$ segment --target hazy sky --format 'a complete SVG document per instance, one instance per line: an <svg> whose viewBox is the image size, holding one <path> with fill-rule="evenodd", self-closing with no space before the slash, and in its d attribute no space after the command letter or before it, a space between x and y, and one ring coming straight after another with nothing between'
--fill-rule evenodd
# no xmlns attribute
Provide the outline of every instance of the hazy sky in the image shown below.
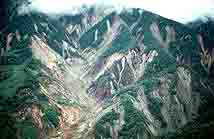
<svg viewBox="0 0 214 139"><path fill-rule="evenodd" d="M64 13L79 12L78 7L81 7L82 5L86 5L90 6L95 4L100 5L98 4L103 5L114 6L115 9L119 11L123 8L141 8L155 13L165 17L182 23L186 23L204 15L214 15L214 0L32 0L31 8L47 13Z"/></svg>

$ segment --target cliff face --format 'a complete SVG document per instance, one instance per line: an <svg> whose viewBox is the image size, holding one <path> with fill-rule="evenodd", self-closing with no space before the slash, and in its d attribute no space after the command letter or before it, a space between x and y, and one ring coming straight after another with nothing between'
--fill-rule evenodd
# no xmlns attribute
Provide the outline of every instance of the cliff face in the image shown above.
<svg viewBox="0 0 214 139"><path fill-rule="evenodd" d="M2 96L8 99L9 90L13 85L9 95L19 97L23 95L20 90L27 88L33 91L25 91L27 98L31 96L36 100L29 103L23 101L18 104L24 107L15 108L11 114L29 111L31 111L31 114L16 116L21 125L26 122L26 117L31 117L32 123L36 129L37 138L58 138L62 137L68 139L91 139L106 139L110 138L115 139L144 139L162 137L167 137L171 133L175 133L177 129L181 128L196 119L201 102L200 93L195 87L199 83L195 79L200 77L199 70L204 71L200 63L200 48L202 38L183 25L143 10L135 9L129 11L125 11L119 14L114 12L105 12L105 10L96 9L92 12L88 12L73 16L64 16L54 19L42 14L34 13L18 17L14 21L10 26L11 31L14 35L14 37L8 35L6 42L7 46L1 49L1 60L4 65L5 71L11 69L15 77L3 77L4 72L2 72L2 79L4 79L0 87L6 95ZM17 132L17 136L21 138L27 134L21 127ZM17 72L17 67L20 67L20 72ZM32 86L32 81L35 81Z"/></svg>

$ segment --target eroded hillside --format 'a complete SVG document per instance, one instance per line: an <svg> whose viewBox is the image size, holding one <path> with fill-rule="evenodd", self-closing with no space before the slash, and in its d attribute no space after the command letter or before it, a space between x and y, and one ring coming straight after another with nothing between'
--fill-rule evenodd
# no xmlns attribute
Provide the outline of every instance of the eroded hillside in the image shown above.
<svg viewBox="0 0 214 139"><path fill-rule="evenodd" d="M143 10L135 9L123 12L119 14L112 11L105 12L106 9L95 9L78 15L72 16L68 15L55 18L39 13L31 13L16 17L10 25L7 33L1 44L1 80L0 84L2 111L1 117L12 123L4 129L6 139L12 132L15 138L37 138L42 139L46 138L83 139L126 139L171 138L173 134L177 135L180 129L197 119L199 115L199 109L202 102L200 86L209 93L212 87L207 86L207 80L204 78L213 65L213 54L206 51L203 45L203 38L183 25Z"/></svg>

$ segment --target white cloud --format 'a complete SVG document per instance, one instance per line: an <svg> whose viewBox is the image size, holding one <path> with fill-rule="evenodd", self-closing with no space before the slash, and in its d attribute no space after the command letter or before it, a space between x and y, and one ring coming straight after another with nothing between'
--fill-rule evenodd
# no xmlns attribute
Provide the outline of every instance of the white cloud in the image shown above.
<svg viewBox="0 0 214 139"><path fill-rule="evenodd" d="M47 13L51 14L70 13L76 13L80 11L80 7L85 6L100 5L113 6L116 10L121 11L121 9L126 8L141 8L147 10L165 17L179 22L184 23L191 21L199 17L207 14L214 15L214 2L211 1L213 0L32 0L31 9L38 10Z"/></svg>

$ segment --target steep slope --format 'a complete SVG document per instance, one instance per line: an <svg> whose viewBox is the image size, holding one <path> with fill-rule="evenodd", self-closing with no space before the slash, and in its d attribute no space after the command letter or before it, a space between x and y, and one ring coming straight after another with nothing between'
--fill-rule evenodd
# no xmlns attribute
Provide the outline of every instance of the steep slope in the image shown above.
<svg viewBox="0 0 214 139"><path fill-rule="evenodd" d="M7 106L8 100L12 101L25 95L28 99L24 101L20 101L19 104L8 105L15 110L7 113L11 118L16 117L15 124L18 120L21 128L15 126L12 128L17 128L16 135L20 138L28 137L26 130L25 124L31 121L30 125L35 136L31 138L38 138L93 139L106 139L110 138L115 139L126 139L159 138L168 137L170 133L174 134L180 128L195 120L198 116L198 111L201 103L200 92L195 88L199 84L196 78L200 78L199 70L205 73L200 62L201 58L200 53L201 39L193 32L185 26L146 11L138 9L134 9L130 11L125 11L119 14L113 11L107 13L98 8L93 10L73 16L64 16L57 18L52 18L40 13L32 13L17 17L11 24L8 31L13 33L14 37L9 34L5 42L6 45L1 47L1 64L4 64L1 74L2 81L0 88L4 94L2 97ZM14 76L10 77L6 76L10 68ZM23 112L24 115L15 115ZM201 79L201 83L205 82Z"/></svg>

